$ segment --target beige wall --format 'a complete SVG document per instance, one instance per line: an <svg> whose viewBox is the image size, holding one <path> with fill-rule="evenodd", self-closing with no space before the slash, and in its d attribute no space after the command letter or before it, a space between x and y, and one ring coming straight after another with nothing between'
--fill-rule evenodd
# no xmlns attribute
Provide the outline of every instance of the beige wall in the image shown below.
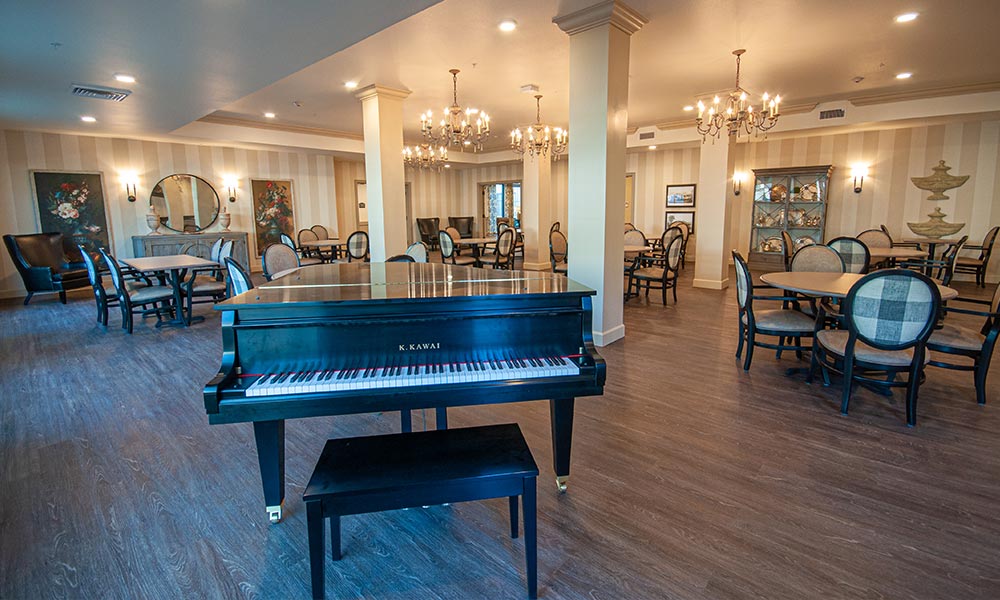
<svg viewBox="0 0 1000 600"><path fill-rule="evenodd" d="M131 236L146 234L145 216L150 188L162 177L174 173L190 173L204 178L214 186L233 215L230 230L250 232L250 243L254 243L250 196L250 177L292 179L296 228L320 223L337 230L337 197L333 183L334 163L332 156L310 152L262 151L225 147L7 130L0 132L0 233L29 233L38 231L38 219L30 181L30 169L102 172L113 252L122 256L132 256ZM0 296L19 295L24 288L7 254L3 252L0 261ZM118 172L132 169L138 173L138 202L128 203ZM238 201L230 205L224 198L223 176L231 174L239 180ZM217 223L210 230L219 230Z"/></svg>
<svg viewBox="0 0 1000 600"><path fill-rule="evenodd" d="M682 149L660 149L653 151L646 150L627 154L626 172L635 174L635 220L634 225L645 233L651 235L663 233L667 185L698 183L700 148L684 148ZM697 215L698 199L696 190L695 206L694 211ZM697 230L698 223L696 215L695 226ZM693 242L689 248L693 250Z"/></svg>

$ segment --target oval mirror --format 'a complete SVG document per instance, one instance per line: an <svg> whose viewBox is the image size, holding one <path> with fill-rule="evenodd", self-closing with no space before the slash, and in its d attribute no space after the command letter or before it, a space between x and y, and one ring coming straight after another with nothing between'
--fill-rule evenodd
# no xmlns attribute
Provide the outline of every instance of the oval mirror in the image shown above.
<svg viewBox="0 0 1000 600"><path fill-rule="evenodd" d="M198 233L208 228L216 221L220 208L220 200L213 186L202 178L188 174L172 174L160 180L152 189L150 196L150 204L154 206L163 226L170 230L180 233Z"/></svg>

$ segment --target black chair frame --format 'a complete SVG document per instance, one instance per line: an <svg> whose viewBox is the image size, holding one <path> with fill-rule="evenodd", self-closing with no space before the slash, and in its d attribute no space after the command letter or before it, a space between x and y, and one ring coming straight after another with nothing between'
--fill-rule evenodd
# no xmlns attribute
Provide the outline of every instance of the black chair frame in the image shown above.
<svg viewBox="0 0 1000 600"><path fill-rule="evenodd" d="M977 403L981 405L986 404L986 381L993 353L1000 335L1000 313L972 310L947 306L942 308L943 313L953 313L986 317L986 321L980 332L985 336L983 346L977 350L972 350L953 347L928 341L927 348L938 353L963 356L970 358L974 364L956 364L933 359L927 364L940 368L959 371L973 372ZM975 304L991 305L990 301L986 300L963 298L955 298L952 302L958 301Z"/></svg>

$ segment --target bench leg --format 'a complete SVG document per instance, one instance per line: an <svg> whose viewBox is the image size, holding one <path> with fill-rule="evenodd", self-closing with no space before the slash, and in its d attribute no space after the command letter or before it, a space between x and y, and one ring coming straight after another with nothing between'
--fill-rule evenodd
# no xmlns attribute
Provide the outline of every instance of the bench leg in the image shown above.
<svg viewBox="0 0 1000 600"><path fill-rule="evenodd" d="M284 441L284 420L254 422L254 431L265 501L271 523L276 523L280 521L284 496L284 468L285 464L284 455L285 446Z"/></svg>
<svg viewBox="0 0 1000 600"><path fill-rule="evenodd" d="M518 496L510 496L509 499L510 524L511 532L511 537L515 539L519 536L518 528Z"/></svg>
<svg viewBox="0 0 1000 600"><path fill-rule="evenodd" d="M324 549L324 539L322 503L318 501L306 502L308 536L310 563L312 594L314 599L321 599L325 598Z"/></svg>
<svg viewBox="0 0 1000 600"><path fill-rule="evenodd" d="M331 549L331 559L337 561L342 558L341 551L341 530L340 515L329 515L330 525Z"/></svg>
<svg viewBox="0 0 1000 600"><path fill-rule="evenodd" d="M525 477L522 500L524 517L524 535L527 584L529 597L533 600L537 598L537 534L536 511L536 477Z"/></svg>
<svg viewBox="0 0 1000 600"><path fill-rule="evenodd" d="M435 409L436 427L437 430L448 430L448 424L447 407L439 407Z"/></svg>
<svg viewBox="0 0 1000 600"><path fill-rule="evenodd" d="M564 398L550 400L550 413L553 449L553 464L557 482L558 491L566 492L566 484L570 471L570 456L571 452L574 409L574 398Z"/></svg>

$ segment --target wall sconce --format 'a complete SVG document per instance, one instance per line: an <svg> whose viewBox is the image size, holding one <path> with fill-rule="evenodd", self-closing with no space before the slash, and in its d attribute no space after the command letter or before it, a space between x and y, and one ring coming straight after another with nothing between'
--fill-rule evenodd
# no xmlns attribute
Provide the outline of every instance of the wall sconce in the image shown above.
<svg viewBox="0 0 1000 600"><path fill-rule="evenodd" d="M733 192L735 196L739 196L741 192L741 188L742 184L747 178L747 173L740 171L735 171L733 177Z"/></svg>
<svg viewBox="0 0 1000 600"><path fill-rule="evenodd" d="M228 199L230 203L235 203L238 189L237 181L236 177L232 176L223 176L223 184L226 189L228 195Z"/></svg>
<svg viewBox="0 0 1000 600"><path fill-rule="evenodd" d="M868 174L868 165L861 163L855 163L851 169L851 174L853 178L853 191L859 195L862 191L865 176Z"/></svg>
<svg viewBox="0 0 1000 600"><path fill-rule="evenodd" d="M128 202L132 203L136 202L138 177L136 171L121 171L120 176L121 180L124 184Z"/></svg>

